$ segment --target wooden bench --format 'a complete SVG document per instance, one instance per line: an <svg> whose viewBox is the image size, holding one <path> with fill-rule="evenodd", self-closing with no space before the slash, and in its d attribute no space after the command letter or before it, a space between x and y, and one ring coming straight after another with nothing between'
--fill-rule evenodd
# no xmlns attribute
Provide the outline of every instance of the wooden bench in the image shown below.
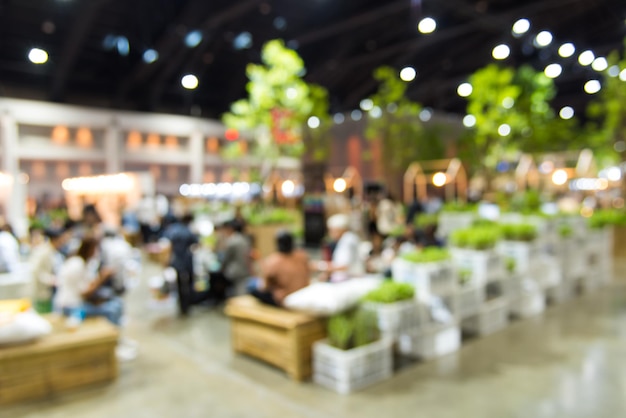
<svg viewBox="0 0 626 418"><path fill-rule="evenodd" d="M310 377L312 373L312 346L315 341L325 338L326 332L326 324L324 319L319 318L263 304L251 296L239 296L228 301L225 312L232 319L232 344L235 352L245 354L264 361L286 371L289 376L297 381L302 381Z"/></svg>
<svg viewBox="0 0 626 418"><path fill-rule="evenodd" d="M6 347L0 347L0 405L51 396L91 384L110 381L117 377L118 370L115 352L118 336L118 330L106 320L102 318L86 319L76 331L67 331L64 326L64 318L56 319L50 316L54 331L50 334L33 343Z"/></svg>

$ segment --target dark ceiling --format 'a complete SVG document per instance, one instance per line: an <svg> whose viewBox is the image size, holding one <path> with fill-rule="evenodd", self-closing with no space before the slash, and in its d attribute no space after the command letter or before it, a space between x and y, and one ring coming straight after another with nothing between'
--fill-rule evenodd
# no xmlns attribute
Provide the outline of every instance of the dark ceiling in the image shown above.
<svg viewBox="0 0 626 418"><path fill-rule="evenodd" d="M332 112L349 111L377 88L371 75L374 68L384 64L396 67L414 66L419 74L408 90L412 98L434 109L462 113L465 102L456 95L456 86L475 70L493 61L491 51L496 44L505 43L511 45L511 55L504 63L517 66L527 62L540 69L552 62L560 62L565 70L557 80L559 95L555 100L555 107L569 104L581 112L588 97L583 91L583 83L598 75L589 67L581 67L575 59L579 52L590 48L598 57L620 48L626 33L626 0L298 0L0 0L0 96L23 97L124 109L142 110L219 117L234 100L245 96L245 67L248 62L258 62L262 43L280 37L300 52L307 66L307 81L318 83L330 89ZM39 47L49 51L50 61L42 65L34 65L26 58L31 47ZM549 47L539 49L532 46L533 37L541 30L551 30L555 39ZM431 35L420 34L415 27L424 15L437 19L438 29ZM512 36L511 25L522 16L531 20L531 30L519 39ZM179 81L184 73L195 73L201 82L195 91L183 90ZM557 55L558 46L567 41L576 44L577 54L566 60ZM193 49L184 45L185 36L192 30L201 30L203 40ZM143 53L150 47L159 53L159 59L149 64L142 60ZM249 33L252 42L250 48L236 49L234 43L246 40L244 32Z"/></svg>

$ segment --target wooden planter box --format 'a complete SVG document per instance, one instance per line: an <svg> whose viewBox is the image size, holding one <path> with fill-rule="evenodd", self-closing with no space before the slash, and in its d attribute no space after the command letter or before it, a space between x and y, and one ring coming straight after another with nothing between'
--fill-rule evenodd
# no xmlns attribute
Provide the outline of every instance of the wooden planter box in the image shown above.
<svg viewBox="0 0 626 418"><path fill-rule="evenodd" d="M53 333L31 344L0 348L0 405L41 398L66 392L66 391L93 384L111 381L117 377L118 372L115 348L117 344L118 332L116 328L103 318L86 319L76 331L71 332L64 329L63 319L52 321L54 329Z"/></svg>
<svg viewBox="0 0 626 418"><path fill-rule="evenodd" d="M312 346L315 341L325 338L326 332L326 325L323 319L262 304L251 296L240 296L230 300L226 307L225 312L231 319L232 346L235 352L245 354L264 361L286 371L288 375L297 381L302 381L310 377L312 373Z"/></svg>

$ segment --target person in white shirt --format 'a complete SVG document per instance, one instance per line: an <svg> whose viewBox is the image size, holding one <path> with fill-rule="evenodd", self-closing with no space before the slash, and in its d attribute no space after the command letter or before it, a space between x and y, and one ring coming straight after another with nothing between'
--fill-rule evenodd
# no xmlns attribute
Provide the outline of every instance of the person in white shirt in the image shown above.
<svg viewBox="0 0 626 418"><path fill-rule="evenodd" d="M34 298L35 309L40 313L49 313L52 309L52 300L57 281L56 276L64 262L64 255L60 252L70 236L65 230L47 229L44 233L47 238L45 242L36 247L33 251L30 257L29 262L34 283Z"/></svg>
<svg viewBox="0 0 626 418"><path fill-rule="evenodd" d="M359 249L360 239L355 233L349 230L350 220L348 215L342 214L337 214L330 217L327 221L327 225L329 237L337 243L331 257L331 262L327 264L322 263L318 264L318 269L326 273L328 280L332 282L339 282L364 274L365 270L365 265L359 254Z"/></svg>
<svg viewBox="0 0 626 418"><path fill-rule="evenodd" d="M55 296L54 305L66 315L72 315L74 311L78 309L82 311L86 317L95 316L104 316L115 325L120 326L123 306L120 298L116 296L113 292L108 290L114 270L106 268L98 268L99 263L96 257L99 243L96 239L87 236L82 242L76 254L65 261L58 274L58 290Z"/></svg>
<svg viewBox="0 0 626 418"><path fill-rule="evenodd" d="M20 266L20 254L19 249L20 245L18 240L14 235L11 227L9 224L0 225L0 273L14 273L18 271Z"/></svg>

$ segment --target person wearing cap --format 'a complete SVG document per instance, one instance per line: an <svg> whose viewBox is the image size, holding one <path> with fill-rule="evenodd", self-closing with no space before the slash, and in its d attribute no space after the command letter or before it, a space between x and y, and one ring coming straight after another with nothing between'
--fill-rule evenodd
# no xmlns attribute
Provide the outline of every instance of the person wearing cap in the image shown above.
<svg viewBox="0 0 626 418"><path fill-rule="evenodd" d="M363 262L359 256L359 246L360 240L358 236L349 229L350 219L348 215L342 214L337 214L330 217L327 221L328 234L332 241L336 241L336 245L332 255L330 263L322 263L318 264L318 269L326 274L328 280L332 282L340 282L356 276L362 275L366 269Z"/></svg>
<svg viewBox="0 0 626 418"><path fill-rule="evenodd" d="M293 234L287 231L279 231L276 236L276 245L277 251L267 257L264 261L262 268L262 275L259 287L251 290L251 294L263 302L271 305L282 306L284 299L290 294L307 286L310 281L310 276L309 261L307 253L300 249L295 248Z"/></svg>
<svg viewBox="0 0 626 418"><path fill-rule="evenodd" d="M52 311L52 300L56 287L57 279L57 275L63 263L65 258L61 250L65 245L69 237L67 231L60 229L46 229L44 233L46 241L34 249L30 259L30 264L32 275L34 282L34 293L33 297L35 310L40 313L48 313Z"/></svg>

